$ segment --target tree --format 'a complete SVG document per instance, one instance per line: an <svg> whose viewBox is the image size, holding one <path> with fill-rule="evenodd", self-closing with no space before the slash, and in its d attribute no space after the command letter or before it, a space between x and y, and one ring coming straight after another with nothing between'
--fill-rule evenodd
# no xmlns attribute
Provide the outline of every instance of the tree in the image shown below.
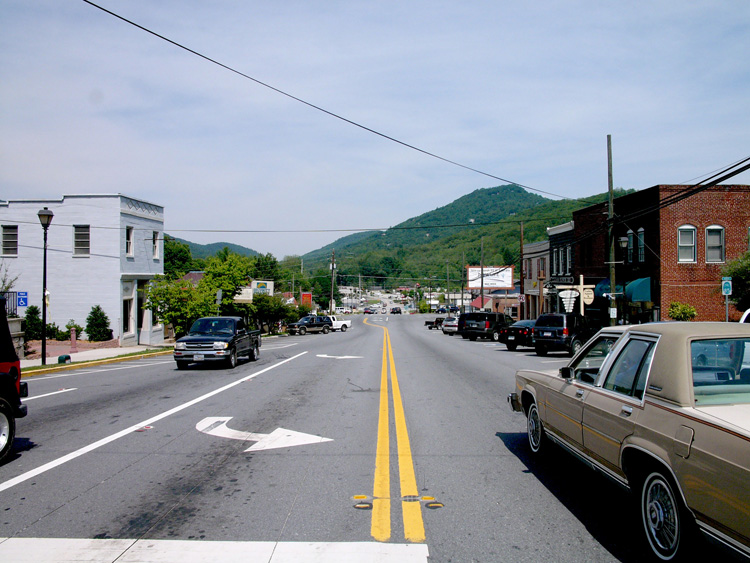
<svg viewBox="0 0 750 563"><path fill-rule="evenodd" d="M112 339L112 332L110 328L110 322L104 310L99 305L95 305L91 310L86 320L86 326L85 330L88 338L91 341L104 341Z"/></svg>
<svg viewBox="0 0 750 563"><path fill-rule="evenodd" d="M248 311L244 305L239 305L234 302L234 298L242 287L246 286L250 283L252 267L252 262L249 257L241 256L230 251L227 246L214 257L208 260L205 269L205 277L198 283L202 290L212 292L215 297L218 290L222 289L222 297L219 311L220 315L246 315Z"/></svg>
<svg viewBox="0 0 750 563"><path fill-rule="evenodd" d="M261 329L267 325L269 333L275 333L280 321L285 320L288 316L290 307L286 305L281 297L261 294L254 297L251 308L251 315Z"/></svg>
<svg viewBox="0 0 750 563"><path fill-rule="evenodd" d="M728 263L722 270L722 276L732 277L732 294L729 299L734 304L738 310L743 311L750 309L750 251L739 258Z"/></svg>
<svg viewBox="0 0 750 563"><path fill-rule="evenodd" d="M39 306L31 305L27 307L25 315L25 339L28 341L41 339L42 335L42 324Z"/></svg>
<svg viewBox="0 0 750 563"><path fill-rule="evenodd" d="M266 255L261 254L256 257L253 263L252 274L253 279L262 280L277 281L282 278L282 273L278 261L271 253L264 254Z"/></svg>
<svg viewBox="0 0 750 563"><path fill-rule="evenodd" d="M165 235L164 244L164 275L169 279L176 279L182 276L186 273L191 270L193 261L189 245L185 243L178 241L171 237Z"/></svg>
<svg viewBox="0 0 750 563"><path fill-rule="evenodd" d="M9 271L9 265L4 261L0 261L0 293L5 292L11 291L17 281L19 276L11 277Z"/></svg>
<svg viewBox="0 0 750 563"><path fill-rule="evenodd" d="M150 310L155 317L172 326L176 336L184 335L195 320L201 317L216 314L215 295L212 289L200 283L197 287L185 280L170 280L163 277L159 277L144 289L144 308Z"/></svg>

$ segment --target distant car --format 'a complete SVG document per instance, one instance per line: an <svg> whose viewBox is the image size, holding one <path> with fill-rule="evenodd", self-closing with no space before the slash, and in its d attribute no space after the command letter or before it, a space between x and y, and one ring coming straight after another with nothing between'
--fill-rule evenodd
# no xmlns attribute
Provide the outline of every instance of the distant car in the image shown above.
<svg viewBox="0 0 750 563"><path fill-rule="evenodd" d="M470 340L474 341L479 338L490 339L499 343L501 329L513 324L514 320L508 315L501 313L483 312L467 313L463 332Z"/></svg>
<svg viewBox="0 0 750 563"><path fill-rule="evenodd" d="M392 307L390 313L393 314L402 314L402 311L400 307Z"/></svg>
<svg viewBox="0 0 750 563"><path fill-rule="evenodd" d="M374 314L375 312L372 308L368 307L367 307L363 310L363 314Z"/></svg>
<svg viewBox="0 0 750 563"><path fill-rule="evenodd" d="M457 306L453 305L449 307L449 311L451 314L456 313L458 313L460 310L461 309Z"/></svg>
<svg viewBox="0 0 750 563"><path fill-rule="evenodd" d="M229 368L234 368L238 362L238 356L248 357L252 361L258 360L260 354L261 340L260 330L249 329L241 317L204 317L195 321L186 335L176 341L173 354L178 370L186 369L190 363L202 363L219 362L223 363Z"/></svg>
<svg viewBox="0 0 750 563"><path fill-rule="evenodd" d="M583 315L572 313L550 313L540 315L536 321L534 328L534 337L536 354L540 356L546 356L549 351L566 351L572 357L591 338L596 330Z"/></svg>
<svg viewBox="0 0 750 563"><path fill-rule="evenodd" d="M499 337L501 342L505 344L508 350L513 351L519 346L534 347L534 341L533 330L536 320L520 320L507 327L501 329Z"/></svg>
<svg viewBox="0 0 750 563"><path fill-rule="evenodd" d="M452 336L457 333L458 327L458 319L455 317L448 317L444 319L441 327L443 334L447 335Z"/></svg>
<svg viewBox="0 0 750 563"><path fill-rule="evenodd" d="M386 309L385 307L381 309L381 313L384 314L388 313L387 312L387 307Z"/></svg>
<svg viewBox="0 0 750 563"><path fill-rule="evenodd" d="M750 556L750 342L750 325L735 323L668 322L605 328L598 332L559 373L527 370L517 371L514 391L507 397L512 409L525 414L530 452L553 464L555 459L541 455L554 442L633 493L641 526L654 560L666 561L699 559L692 548L699 531L746 556ZM589 495L597 497L596 481L577 476ZM618 516L625 518L631 512L623 509Z"/></svg>
<svg viewBox="0 0 750 563"><path fill-rule="evenodd" d="M448 313L448 310L444 307L440 307L436 310L436 314L444 314Z"/></svg>

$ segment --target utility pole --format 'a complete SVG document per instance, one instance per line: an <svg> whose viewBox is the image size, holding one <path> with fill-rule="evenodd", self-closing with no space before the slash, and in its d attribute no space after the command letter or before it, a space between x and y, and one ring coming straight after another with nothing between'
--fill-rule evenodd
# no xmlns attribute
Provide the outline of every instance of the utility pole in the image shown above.
<svg viewBox="0 0 750 563"><path fill-rule="evenodd" d="M466 273L467 269L466 270L465 250L462 254L462 262L461 285L461 308L460 312L464 314L464 289L465 291L464 282Z"/></svg>
<svg viewBox="0 0 750 563"><path fill-rule="evenodd" d="M614 199L613 190L612 154L611 145L611 135L607 135L608 171L608 191L609 195L608 216L609 250L610 282L610 292L611 298L610 307L610 326L614 326L617 320L615 315L611 314L612 309L617 310L617 304L615 278L615 244L613 228L614 224L613 199Z"/></svg>
<svg viewBox="0 0 750 563"><path fill-rule="evenodd" d="M450 290L449 277L448 262L446 259L446 292L447 292L446 296L446 300L449 312L450 312Z"/></svg>
<svg viewBox="0 0 750 563"><path fill-rule="evenodd" d="M334 311L334 299L333 301L334 293L335 269L336 268L335 263L335 249L332 250L331 269L331 289L329 307L329 314L333 315Z"/></svg>
<svg viewBox="0 0 750 563"><path fill-rule="evenodd" d="M483 309L484 303L484 282L483 259L483 241L484 237L482 237L481 240L480 265L480 311L484 310Z"/></svg>
<svg viewBox="0 0 750 563"><path fill-rule="evenodd" d="M519 320L526 319L526 309L524 289L525 280L524 269L524 224L522 220L520 223L520 278L519 305Z"/></svg>

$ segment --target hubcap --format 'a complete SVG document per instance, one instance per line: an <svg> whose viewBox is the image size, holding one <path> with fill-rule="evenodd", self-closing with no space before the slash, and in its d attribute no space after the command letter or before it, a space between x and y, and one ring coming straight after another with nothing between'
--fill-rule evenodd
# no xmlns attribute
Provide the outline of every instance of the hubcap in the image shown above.
<svg viewBox="0 0 750 563"><path fill-rule="evenodd" d="M2 413L0 413L0 451L7 443L9 438L10 430L10 425L8 420L6 416Z"/></svg>
<svg viewBox="0 0 750 563"><path fill-rule="evenodd" d="M645 522L650 540L652 540L655 548L664 555L672 555L676 551L679 540L679 527L678 508L669 488L662 480L656 479L648 488L644 501L645 515Z"/></svg>

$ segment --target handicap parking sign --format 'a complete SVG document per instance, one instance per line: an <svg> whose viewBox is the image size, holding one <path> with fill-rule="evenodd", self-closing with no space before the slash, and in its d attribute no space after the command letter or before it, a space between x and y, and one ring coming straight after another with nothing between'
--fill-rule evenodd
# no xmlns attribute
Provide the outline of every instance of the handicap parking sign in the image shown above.
<svg viewBox="0 0 750 563"><path fill-rule="evenodd" d="M17 295L17 307L27 307L28 305L28 292L18 292Z"/></svg>

